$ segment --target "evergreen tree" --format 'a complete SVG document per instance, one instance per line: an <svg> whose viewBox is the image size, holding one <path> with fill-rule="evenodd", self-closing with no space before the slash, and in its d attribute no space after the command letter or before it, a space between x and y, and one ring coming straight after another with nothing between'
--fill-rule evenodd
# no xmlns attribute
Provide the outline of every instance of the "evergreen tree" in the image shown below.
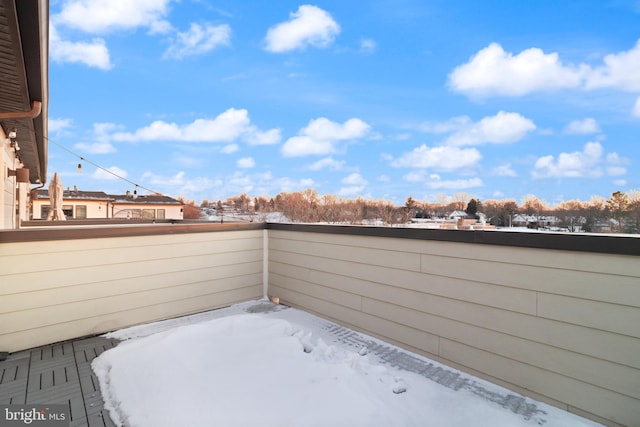
<svg viewBox="0 0 640 427"><path fill-rule="evenodd" d="M466 212L468 216L472 217L477 218L477 215L479 207L479 202L475 199L471 199L468 203L466 208L465 211Z"/></svg>

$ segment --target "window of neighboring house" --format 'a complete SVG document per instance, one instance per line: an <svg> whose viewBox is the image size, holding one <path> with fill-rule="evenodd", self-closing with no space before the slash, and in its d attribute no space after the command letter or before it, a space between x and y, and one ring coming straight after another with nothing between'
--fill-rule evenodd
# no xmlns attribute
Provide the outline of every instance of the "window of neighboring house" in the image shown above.
<svg viewBox="0 0 640 427"><path fill-rule="evenodd" d="M47 219L49 213L51 209L51 206L49 205L42 205L41 208L41 214L40 218L43 219Z"/></svg>
<svg viewBox="0 0 640 427"><path fill-rule="evenodd" d="M76 213L76 214L75 218L84 219L88 218L87 217L87 206L85 205L76 205L75 209Z"/></svg>
<svg viewBox="0 0 640 427"><path fill-rule="evenodd" d="M155 209L143 209L143 218L146 219L155 219Z"/></svg>
<svg viewBox="0 0 640 427"><path fill-rule="evenodd" d="M64 214L66 218L73 218L73 205L63 205L62 209Z"/></svg>
<svg viewBox="0 0 640 427"><path fill-rule="evenodd" d="M166 218L166 214L165 209L157 209L157 214L156 218L159 219L164 219Z"/></svg>

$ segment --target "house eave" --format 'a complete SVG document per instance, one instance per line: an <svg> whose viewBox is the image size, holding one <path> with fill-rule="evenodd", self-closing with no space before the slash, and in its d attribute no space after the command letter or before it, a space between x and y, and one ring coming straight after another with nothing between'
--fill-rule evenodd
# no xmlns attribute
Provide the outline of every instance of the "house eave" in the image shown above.
<svg viewBox="0 0 640 427"><path fill-rule="evenodd" d="M15 130L20 150L17 155L21 163L30 171L29 179L32 184L45 183L47 171L48 127L48 66L49 0L0 0L0 76L1 80L0 91L0 125L6 135ZM33 118L34 101L41 103L39 113Z"/></svg>

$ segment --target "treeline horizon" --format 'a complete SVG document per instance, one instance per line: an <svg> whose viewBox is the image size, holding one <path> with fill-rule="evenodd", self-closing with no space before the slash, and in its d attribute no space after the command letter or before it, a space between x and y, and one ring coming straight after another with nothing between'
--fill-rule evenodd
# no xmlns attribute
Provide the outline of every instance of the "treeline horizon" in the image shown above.
<svg viewBox="0 0 640 427"><path fill-rule="evenodd" d="M407 223L413 218L443 218L455 211L465 211L469 217L481 218L490 224L497 226L511 226L514 216L519 214L534 217L555 217L558 227L565 228L569 231L594 231L597 224L608 222L614 232L640 233L640 191L634 190L626 192L616 191L608 198L594 196L588 201L574 200L564 201L552 206L532 194L526 195L519 204L513 199L493 199L481 200L466 193L457 193L452 196L439 195L436 202L416 200L410 195L402 206L383 199L372 200L359 197L354 199L342 198L334 194L319 195L315 189L307 189L296 192L282 192L273 197L263 196L252 197L245 193L216 201L202 200L200 207L193 215L200 216L200 208L211 208L222 209L226 206L238 211L257 215L272 212L280 212L290 220L296 222L319 222L359 224L377 220L389 225ZM186 204L197 208L195 202L179 198Z"/></svg>

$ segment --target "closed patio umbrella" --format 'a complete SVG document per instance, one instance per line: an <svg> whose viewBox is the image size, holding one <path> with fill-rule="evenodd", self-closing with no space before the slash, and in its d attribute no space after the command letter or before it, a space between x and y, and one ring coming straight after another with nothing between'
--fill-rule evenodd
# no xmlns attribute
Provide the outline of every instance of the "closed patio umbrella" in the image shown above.
<svg viewBox="0 0 640 427"><path fill-rule="evenodd" d="M53 176L50 183L49 188L49 197L51 204L50 210L48 215L47 220L57 220L61 221L66 220L66 218L62 209L63 201L63 189L59 175L55 172Z"/></svg>

